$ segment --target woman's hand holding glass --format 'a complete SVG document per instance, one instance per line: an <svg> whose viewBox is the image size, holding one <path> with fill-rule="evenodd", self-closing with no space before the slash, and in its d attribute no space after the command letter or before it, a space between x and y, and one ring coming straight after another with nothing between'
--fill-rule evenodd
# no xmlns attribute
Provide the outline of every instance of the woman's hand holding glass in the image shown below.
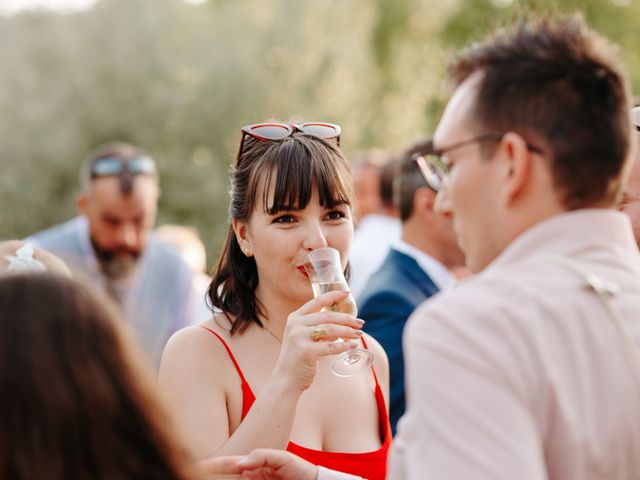
<svg viewBox="0 0 640 480"><path fill-rule="evenodd" d="M313 249L307 256L308 262L304 265L312 285L313 293L317 297L326 292L335 290L349 293L345 298L325 308L327 310L347 312L357 316L357 306L350 292L344 273L344 268L339 251L331 247ZM338 356L332 364L332 371L336 376L347 377L359 374L370 368L373 362L373 355L367 349L357 348ZM337 343L345 340L342 338L337 338Z"/></svg>
<svg viewBox="0 0 640 480"><path fill-rule="evenodd" d="M284 335L282 348L274 370L275 377L291 381L291 387L303 391L311 385L316 374L318 360L323 357L340 354L357 348L358 343L349 340L358 340L363 333L360 329L364 322L349 314L327 310L322 310L342 301L348 296L348 292L333 291L321 295L311 300L289 315ZM346 342L334 342L340 338Z"/></svg>

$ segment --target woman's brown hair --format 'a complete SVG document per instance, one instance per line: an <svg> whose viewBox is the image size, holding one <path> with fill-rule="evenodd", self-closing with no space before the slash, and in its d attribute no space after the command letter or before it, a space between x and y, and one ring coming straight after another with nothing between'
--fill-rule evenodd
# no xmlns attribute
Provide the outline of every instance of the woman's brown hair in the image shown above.
<svg viewBox="0 0 640 480"><path fill-rule="evenodd" d="M298 132L281 141L261 141L249 136L245 139L231 172L229 218L248 221L255 208L262 204L266 212L273 215L280 211L304 209L316 190L321 205L330 208L343 204L351 206L353 197L349 165L341 151L333 142ZM254 295L259 280L254 258L245 256L240 247L231 225L225 243L214 271L208 294L213 305L222 310L232 323L231 334L242 332L254 322L261 326L260 316L264 316L264 309Z"/></svg>
<svg viewBox="0 0 640 480"><path fill-rule="evenodd" d="M68 278L46 273L32 273L0 276L0 432L0 478L14 480L44 478L55 480L86 478L97 479L196 479L195 466L177 439L167 411L160 403L151 372L144 364L137 349L114 308L82 285Z"/></svg>

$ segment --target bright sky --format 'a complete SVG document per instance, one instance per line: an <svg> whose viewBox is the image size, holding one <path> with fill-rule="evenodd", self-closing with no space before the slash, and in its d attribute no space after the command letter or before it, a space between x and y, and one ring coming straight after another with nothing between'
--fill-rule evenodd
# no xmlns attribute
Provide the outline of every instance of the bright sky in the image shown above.
<svg viewBox="0 0 640 480"><path fill-rule="evenodd" d="M63 13L71 13L91 8L99 0L0 0L0 14L5 15L9 15L17 13L21 11L35 9L43 9L55 11ZM182 0L187 3L194 4L200 4L205 3L209 0Z"/></svg>
<svg viewBox="0 0 640 480"><path fill-rule="evenodd" d="M5 14L13 14L24 10L37 9L45 9L69 13L89 8L95 4L97 0L0 0L0 13Z"/></svg>

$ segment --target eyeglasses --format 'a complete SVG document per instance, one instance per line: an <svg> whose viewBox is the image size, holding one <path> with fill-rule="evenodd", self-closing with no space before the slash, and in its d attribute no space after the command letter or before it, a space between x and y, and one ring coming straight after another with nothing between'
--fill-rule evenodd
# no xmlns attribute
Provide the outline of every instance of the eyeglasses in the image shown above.
<svg viewBox="0 0 640 480"><path fill-rule="evenodd" d="M490 142L498 142L504 137L505 133L485 133L440 149L433 148L433 143L427 146L425 151L414 154L413 159L419 167L420 172L429 187L436 192L440 191L443 185L447 180L450 173L450 163L447 157L447 153L460 148L474 144ZM527 148L532 152L542 154L542 149L528 143Z"/></svg>
<svg viewBox="0 0 640 480"><path fill-rule="evenodd" d="M121 176L126 172L135 175L156 175L156 170L155 163L150 157L142 155L138 155L130 158L123 158L115 156L109 156L96 159L91 167L90 174L92 178L111 176Z"/></svg>
<svg viewBox="0 0 640 480"><path fill-rule="evenodd" d="M337 145L340 146L340 139L341 127L335 124L320 122L306 122L299 124L267 123L254 124L246 126L241 129L243 133L239 151L242 152L246 135L249 135L261 141L280 141L290 136L295 132L300 132L315 136L327 140L332 139L336 139Z"/></svg>

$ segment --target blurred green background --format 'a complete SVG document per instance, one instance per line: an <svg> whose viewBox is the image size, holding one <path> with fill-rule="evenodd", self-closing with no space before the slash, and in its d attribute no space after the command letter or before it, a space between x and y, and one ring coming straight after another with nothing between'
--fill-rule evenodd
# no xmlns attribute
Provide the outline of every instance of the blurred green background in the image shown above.
<svg viewBox="0 0 640 480"><path fill-rule="evenodd" d="M158 223L178 223L197 227L207 247L211 267L227 228L227 174L240 138L240 126L265 120L325 120L343 125L342 145L347 153L370 148L399 149L432 131L448 93L442 75L451 52L526 12L581 11L592 26L619 43L635 92L640 86L640 0L524 1L510 0L212 0L196 6L181 0L100 0L91 8L71 13L30 10L0 16L0 101L1 111L0 239L22 237L73 216L79 166L85 154L98 144L120 139L142 146L158 160L162 190Z"/></svg>

